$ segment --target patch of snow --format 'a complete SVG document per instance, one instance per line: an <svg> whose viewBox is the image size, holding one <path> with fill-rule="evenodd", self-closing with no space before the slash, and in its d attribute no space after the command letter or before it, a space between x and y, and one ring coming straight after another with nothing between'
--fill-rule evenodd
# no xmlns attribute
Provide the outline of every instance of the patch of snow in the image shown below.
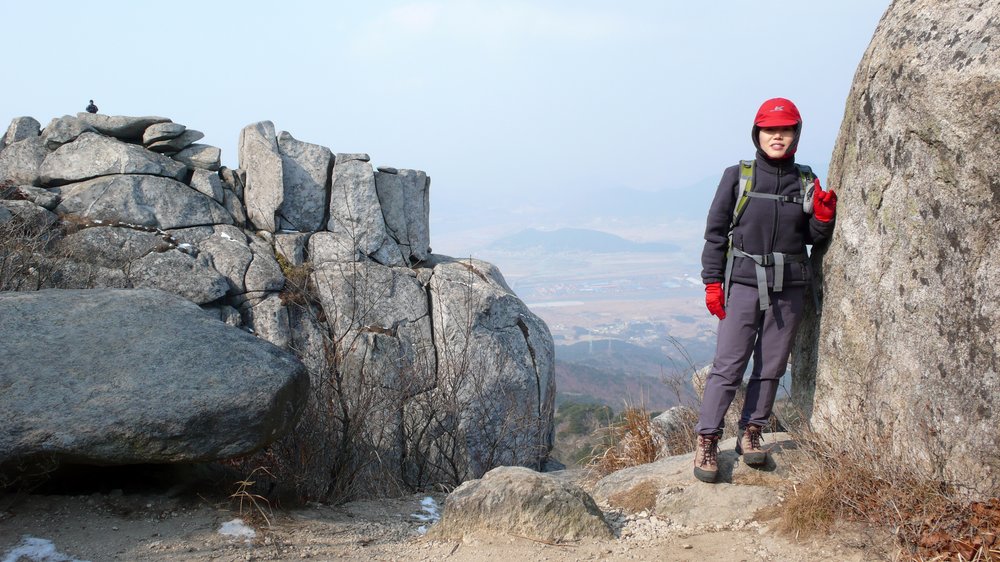
<svg viewBox="0 0 1000 562"><path fill-rule="evenodd" d="M2 562L17 562L24 559L36 562L83 562L61 553L56 550L54 543L48 540L25 535L19 544L13 549L4 555Z"/></svg>
<svg viewBox="0 0 1000 562"><path fill-rule="evenodd" d="M412 517L420 521L430 524L437 522L440 518L440 507L432 497L428 496L421 501L421 506L422 512L410 514ZM417 532L422 535L427 533L427 525L422 525L417 528Z"/></svg>
<svg viewBox="0 0 1000 562"><path fill-rule="evenodd" d="M253 529L246 525L242 519L237 518L233 520L223 523L219 530L219 534L228 536L252 538L255 537L256 533Z"/></svg>

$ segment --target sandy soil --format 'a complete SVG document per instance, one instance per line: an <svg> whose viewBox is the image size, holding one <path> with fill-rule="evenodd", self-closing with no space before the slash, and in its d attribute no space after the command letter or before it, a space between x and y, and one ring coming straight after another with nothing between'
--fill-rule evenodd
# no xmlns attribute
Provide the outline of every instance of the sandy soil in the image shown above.
<svg viewBox="0 0 1000 562"><path fill-rule="evenodd" d="M613 511L605 512L616 533L617 539L549 545L522 537L476 535L459 542L430 541L419 532L423 523L415 514L428 514L421 504L427 494L392 500L354 502L340 506L317 505L270 514L270 525L248 508L242 515L255 531L253 538L220 534L223 524L241 516L239 509L227 500L212 501L200 495L171 496L163 492L126 493L116 490L86 495L0 495L0 561L135 560L205 561L288 560L600 560L738 560L757 561L871 560L883 558L858 532L797 542L772 533L765 522L741 521L710 529L691 529L672 525L668 518L645 513L627 516ZM49 556L17 557L16 550L40 552L48 548ZM433 500L442 505L445 497L436 494Z"/></svg>

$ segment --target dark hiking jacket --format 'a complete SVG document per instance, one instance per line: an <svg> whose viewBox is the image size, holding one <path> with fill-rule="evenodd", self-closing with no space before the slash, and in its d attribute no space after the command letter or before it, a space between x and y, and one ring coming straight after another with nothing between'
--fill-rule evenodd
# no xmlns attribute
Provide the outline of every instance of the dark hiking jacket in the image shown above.
<svg viewBox="0 0 1000 562"><path fill-rule="evenodd" d="M806 252L806 245L823 242L831 236L835 221L824 223L804 213L800 204L786 203L768 199L750 198L738 225L733 232L733 245L749 254L760 255L776 252L795 254ZM729 229L732 219L740 173L739 164L725 169L708 214L702 258L702 279L705 284L724 281ZM793 159L771 160L758 153L756 157L755 172L752 189L756 192L800 196L801 181ZM757 287L757 280L753 262L750 258L736 257L733 265L732 282ZM806 263L785 263L784 286L801 286L808 283L809 275ZM773 286L773 267L766 267L768 286Z"/></svg>

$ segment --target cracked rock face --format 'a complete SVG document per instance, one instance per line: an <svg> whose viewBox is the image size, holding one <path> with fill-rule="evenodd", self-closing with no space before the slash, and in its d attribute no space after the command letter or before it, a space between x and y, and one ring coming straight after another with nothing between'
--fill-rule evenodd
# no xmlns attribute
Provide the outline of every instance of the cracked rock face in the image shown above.
<svg viewBox="0 0 1000 562"><path fill-rule="evenodd" d="M478 476L496 465L532 465L545 457L552 443L551 417L554 409L555 382L554 373L554 346L547 326L524 305L507 286L495 266L478 260L455 260L438 257L429 284L435 343L439 351L439 380L446 379L457 384L457 394L469 403L463 412L460 425L465 430L469 447L469 470ZM516 427L517 431L504 435L499 427Z"/></svg>
<svg viewBox="0 0 1000 562"><path fill-rule="evenodd" d="M825 296L819 333L814 422L849 439L887 448L932 478L941 478L976 496L990 497L1000 490L998 415L1000 394L1000 271L994 256L1000 215L1000 58L996 11L924 0L893 3L885 14L858 69L831 164L829 184L839 193L837 228L823 265Z"/></svg>

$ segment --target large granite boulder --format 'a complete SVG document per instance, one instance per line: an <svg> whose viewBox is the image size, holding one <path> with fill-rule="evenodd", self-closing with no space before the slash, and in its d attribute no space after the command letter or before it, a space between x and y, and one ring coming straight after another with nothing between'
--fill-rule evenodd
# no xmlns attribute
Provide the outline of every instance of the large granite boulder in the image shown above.
<svg viewBox="0 0 1000 562"><path fill-rule="evenodd" d="M34 136L16 142L5 147L0 153L0 183L10 183L16 185L39 185L40 170L45 159L50 153L45 144L44 139L38 136Z"/></svg>
<svg viewBox="0 0 1000 562"><path fill-rule="evenodd" d="M281 229L305 232L321 230L324 226L328 193L328 184L333 163L333 154L329 148L296 140L288 133L282 130L277 139L278 148L282 159L283 186L284 194L278 212Z"/></svg>
<svg viewBox="0 0 1000 562"><path fill-rule="evenodd" d="M889 450L924 473L981 498L1000 494L1000 431L1000 269L993 258L1000 213L1000 42L996 38L996 10L968 4L916 0L892 3L880 23L856 74L830 168L830 184L840 195L836 233L823 263L825 295L819 336L814 423L827 434Z"/></svg>
<svg viewBox="0 0 1000 562"><path fill-rule="evenodd" d="M165 139L149 143L145 145L147 150L159 153L175 154L191 146L197 141L205 137L204 133L191 129L187 129L176 137L169 139Z"/></svg>
<svg viewBox="0 0 1000 562"><path fill-rule="evenodd" d="M394 266L406 264L399 247L389 234L378 198L374 173L367 154L337 154L332 173L331 191L327 230L346 240L350 240L358 253L385 265Z"/></svg>
<svg viewBox="0 0 1000 562"><path fill-rule="evenodd" d="M429 222L429 191L430 179L424 172L416 170L381 168L375 176L377 194L389 232L409 262L418 262L427 259L430 251Z"/></svg>
<svg viewBox="0 0 1000 562"><path fill-rule="evenodd" d="M213 146L195 143L190 145L176 153L172 155L173 159L186 165L191 168L203 170L218 171L221 167L221 149Z"/></svg>
<svg viewBox="0 0 1000 562"><path fill-rule="evenodd" d="M149 125L143 132L141 140L144 145L148 145L159 141L172 139L177 137L184 133L187 128L184 124L176 123L169 121Z"/></svg>
<svg viewBox="0 0 1000 562"><path fill-rule="evenodd" d="M573 541L586 538L613 539L613 533L593 499L583 490L574 484L563 482L551 476L520 467L499 467L488 472L481 479L467 481L448 495L441 519L430 528L427 537L435 539L461 539L474 532L502 533L529 538L540 541Z"/></svg>
<svg viewBox="0 0 1000 562"><path fill-rule="evenodd" d="M127 273L133 287L158 289L175 294L197 304L205 304L216 300L226 294L229 287L227 280L214 268L209 260L203 256L195 257L174 249L161 252L151 252L136 261Z"/></svg>
<svg viewBox="0 0 1000 562"><path fill-rule="evenodd" d="M13 118L5 134L0 142L0 149L25 139L40 136L40 123L32 117L25 116Z"/></svg>
<svg viewBox="0 0 1000 562"><path fill-rule="evenodd" d="M241 131L238 151L239 165L246 173L245 186L243 198L249 220L258 228L270 232L276 232L276 212L283 202L284 191L283 184L283 161L279 152L273 124L269 120L248 125Z"/></svg>
<svg viewBox="0 0 1000 562"><path fill-rule="evenodd" d="M199 243L199 247L205 255L210 256L215 268L228 280L229 294L236 295L253 292L280 291L284 284L284 276L269 246L258 239L251 239L236 227L219 225L215 229L214 234Z"/></svg>
<svg viewBox="0 0 1000 562"><path fill-rule="evenodd" d="M149 229L139 229L120 226L111 226L98 224L69 233L58 242L59 253L75 261L85 261L98 266L125 270L131 268L136 261L150 253L169 249L171 245L165 240L163 235Z"/></svg>
<svg viewBox="0 0 1000 562"><path fill-rule="evenodd" d="M48 125L40 132L49 150L55 150L63 144L71 142L87 131L97 133L93 127L76 117L68 115L61 117L52 119Z"/></svg>
<svg viewBox="0 0 1000 562"><path fill-rule="evenodd" d="M555 386L553 341L545 323L528 309L509 288L496 266L477 260L458 260L431 255L428 265L434 265L428 288L433 325L433 340L438 352L438 393L441 400L456 400L464 406L455 413L459 431L465 435L468 469L471 475L477 476L497 465L520 465L538 468L545 460L552 445Z"/></svg>
<svg viewBox="0 0 1000 562"><path fill-rule="evenodd" d="M224 207L210 198L184 184L169 178L148 175L124 174L96 178L91 180L59 187L58 191L62 198L57 210L61 213L70 213L93 219L122 222L164 229L182 228L202 225L231 224L234 220Z"/></svg>
<svg viewBox="0 0 1000 562"><path fill-rule="evenodd" d="M367 384L394 392L401 400L430 389L435 382L436 363L426 290L411 269L392 268L370 261L322 264L311 276L327 318L333 340L342 343L345 372L367 372L367 378L378 376L377 380L364 381L358 376L349 382L360 390Z"/></svg>
<svg viewBox="0 0 1000 562"><path fill-rule="evenodd" d="M76 182L102 176L121 174L142 174L166 177L176 180L184 180L187 170L186 166L165 156L148 151L137 145L127 143L94 133L83 133L73 141L63 145L46 157L39 171L40 179L43 185L53 186Z"/></svg>
<svg viewBox="0 0 1000 562"><path fill-rule="evenodd" d="M292 355L241 330L226 326L186 300L156 290L48 290L22 293L0 293L0 389L0 465L42 459L103 465L200 461L227 458L252 452L286 433L296 421L309 386L304 366Z"/></svg>

